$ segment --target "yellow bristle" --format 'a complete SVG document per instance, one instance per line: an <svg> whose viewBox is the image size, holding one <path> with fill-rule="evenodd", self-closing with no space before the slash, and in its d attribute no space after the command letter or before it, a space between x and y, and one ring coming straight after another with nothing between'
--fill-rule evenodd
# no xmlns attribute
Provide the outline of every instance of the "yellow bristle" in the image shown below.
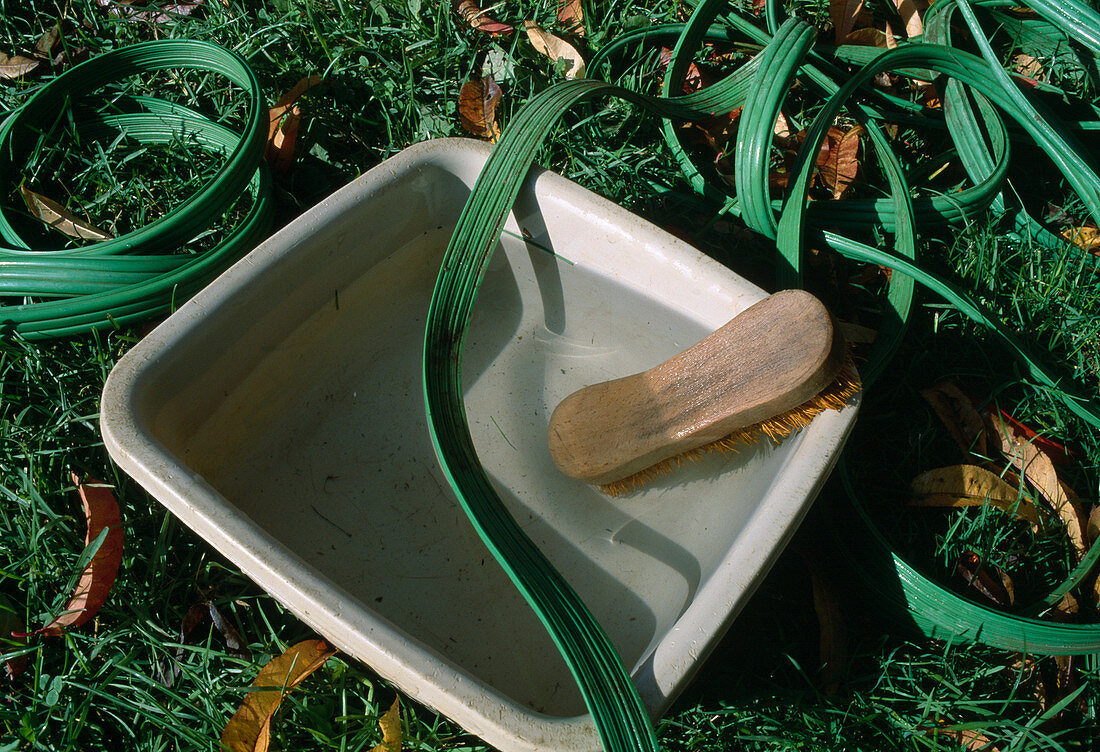
<svg viewBox="0 0 1100 752"><path fill-rule="evenodd" d="M651 482L669 475L686 462L698 462L703 454L716 451L724 454L737 452L749 445L756 443L764 435L776 444L788 436L808 426L816 416L828 409L839 410L846 406L860 390L859 377L849 356L835 379L810 400L779 415L737 430L723 438L661 461L619 481L599 486L602 492L611 496L624 496Z"/></svg>

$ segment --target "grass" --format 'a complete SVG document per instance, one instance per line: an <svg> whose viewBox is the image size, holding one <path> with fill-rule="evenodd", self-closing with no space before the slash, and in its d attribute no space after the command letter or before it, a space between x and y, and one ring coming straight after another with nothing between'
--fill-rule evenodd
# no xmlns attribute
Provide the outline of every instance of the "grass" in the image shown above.
<svg viewBox="0 0 1100 752"><path fill-rule="evenodd" d="M260 665L311 631L166 512L109 462L97 431L98 395L111 366L140 336L140 331L123 331L38 345L7 337L0 342L0 593L32 628L63 608L83 546L83 522L70 494L69 470L96 475L115 485L126 524L127 546L113 595L94 622L59 639L35 640L25 652L30 663L23 678L0 686L0 750L212 750ZM825 566L839 554L814 533L846 499L840 485L830 482L795 543L830 580L843 607L847 650L835 688L823 685L810 570L794 549L786 553L699 675L657 729L668 750L786 749L959 750L967 730L1004 750L1088 749L1099 732L1100 675L1095 661L1077 660L1071 676L1081 693L1060 709L1056 660L922 638L889 622L844 569ZM553 67L515 36L490 38L465 28L446 2L383 0L209 0L190 15L160 22L110 13L91 0L18 3L0 0L0 53L32 48L42 32L64 19L67 49L92 54L146 39L177 36L218 42L247 56L271 102L303 76L320 72L327 82L307 96L297 164L275 182L281 223L399 150L422 139L461 135L455 106L462 81L490 66L507 93L498 114L502 122L554 77ZM1036 537L977 510L900 512L910 477L923 470L960 461L958 452L917 391L941 377L958 377L980 398L993 398L1027 423L1067 443L1077 455L1064 480L1094 502L1100 468L1099 438L1044 393L1028 388L1000 351L957 314L925 296L900 354L866 402L851 447L859 491L873 500L893 541L947 583L959 552L974 548L1005 564L1027 594L1039 595L1069 566L1063 537L1053 528ZM923 238L925 259L969 290L1062 365L1062 374L1093 394L1100 383L1100 290L1080 258L1013 239L996 217L983 215L963 228ZM573 116L541 154L541 162L686 237L712 255L765 286L772 285L768 244L734 219L692 201L651 120L639 120L625 107L611 114ZM73 196L94 223L122 232L162 212L217 166L214 159L182 149L133 151L124 143L100 150L73 141L29 168L59 195ZM364 665L338 655L286 699L272 729L277 749L369 750L381 739L376 721L393 700L394 689ZM586 6L592 49L625 30L677 18L672 0L614 0ZM480 741L426 708L404 702L405 748L428 751L486 749ZM212 79L196 77L182 87L165 77L129 85L185 92L186 103L233 120L233 99ZM193 603L212 602L242 636L249 652L233 649L207 620L181 642L180 624ZM518 24L529 17L554 30L555 4L520 0L492 7L497 19ZM1027 196L1081 214L1056 177L1040 169L1026 179ZM860 270L823 257L821 284L840 296L843 280ZM0 83L0 107L17 107L40 79ZM873 324L874 285L848 306ZM911 152L939 151L938 135L914 136ZM1071 65L1055 72L1094 96ZM807 2L803 14L824 23L823 3ZM642 66L626 74L650 86L655 75ZM169 684L164 672L174 664L180 674Z"/></svg>

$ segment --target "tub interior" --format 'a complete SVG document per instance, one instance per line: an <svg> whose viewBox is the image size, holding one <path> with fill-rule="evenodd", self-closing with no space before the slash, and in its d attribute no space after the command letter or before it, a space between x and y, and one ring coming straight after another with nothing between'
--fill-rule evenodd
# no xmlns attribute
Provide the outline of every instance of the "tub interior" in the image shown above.
<svg viewBox="0 0 1100 752"><path fill-rule="evenodd" d="M426 429L420 371L425 314L443 251L468 189L458 192L446 169L424 167L374 199L370 212L347 206L339 218L304 234L293 256L252 281L260 295L225 303L203 346L176 344L146 386L141 401L156 440L219 492L236 514L249 517L273 539L323 575L347 597L332 610L361 610L376 614L459 669L527 708L559 718L586 712L573 680L545 631L472 530L437 466ZM504 234L485 280L467 341L463 364L468 418L481 461L516 520L584 599L630 668L636 669L668 633L702 584L711 577L786 461L793 444L749 449L734 457L711 456L631 496L613 499L558 473L549 457L545 433L551 410L569 393L587 384L643 370L686 348L711 332L705 316L674 309L656 294L573 260L570 245L543 232L564 218L548 217L529 241L518 232Z"/></svg>

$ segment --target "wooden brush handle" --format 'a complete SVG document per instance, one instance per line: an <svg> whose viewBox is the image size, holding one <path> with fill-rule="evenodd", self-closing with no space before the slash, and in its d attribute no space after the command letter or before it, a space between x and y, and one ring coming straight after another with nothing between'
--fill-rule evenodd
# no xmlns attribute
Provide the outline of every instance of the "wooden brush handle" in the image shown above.
<svg viewBox="0 0 1100 752"><path fill-rule="evenodd" d="M551 416L548 435L551 457L565 475L596 485L611 484L661 461L724 438L742 428L779 415L806 402L836 378L845 360L845 345L836 324L825 307L811 293L787 289L754 304L697 344L645 372L585 387L563 399Z"/></svg>

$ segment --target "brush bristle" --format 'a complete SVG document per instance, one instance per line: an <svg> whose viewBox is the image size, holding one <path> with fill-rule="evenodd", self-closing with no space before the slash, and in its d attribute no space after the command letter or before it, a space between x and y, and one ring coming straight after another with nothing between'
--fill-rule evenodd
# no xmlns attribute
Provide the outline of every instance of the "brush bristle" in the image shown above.
<svg viewBox="0 0 1100 752"><path fill-rule="evenodd" d="M748 446L757 442L761 436L765 436L775 443L808 426L816 416L828 409L839 410L846 406L860 390L860 378L849 355L835 379L814 397L798 406L779 415L737 430L723 438L661 461L618 481L598 486L603 493L612 496L626 495L656 480L669 476L684 464L698 462L703 455L716 451L724 454L735 453Z"/></svg>

